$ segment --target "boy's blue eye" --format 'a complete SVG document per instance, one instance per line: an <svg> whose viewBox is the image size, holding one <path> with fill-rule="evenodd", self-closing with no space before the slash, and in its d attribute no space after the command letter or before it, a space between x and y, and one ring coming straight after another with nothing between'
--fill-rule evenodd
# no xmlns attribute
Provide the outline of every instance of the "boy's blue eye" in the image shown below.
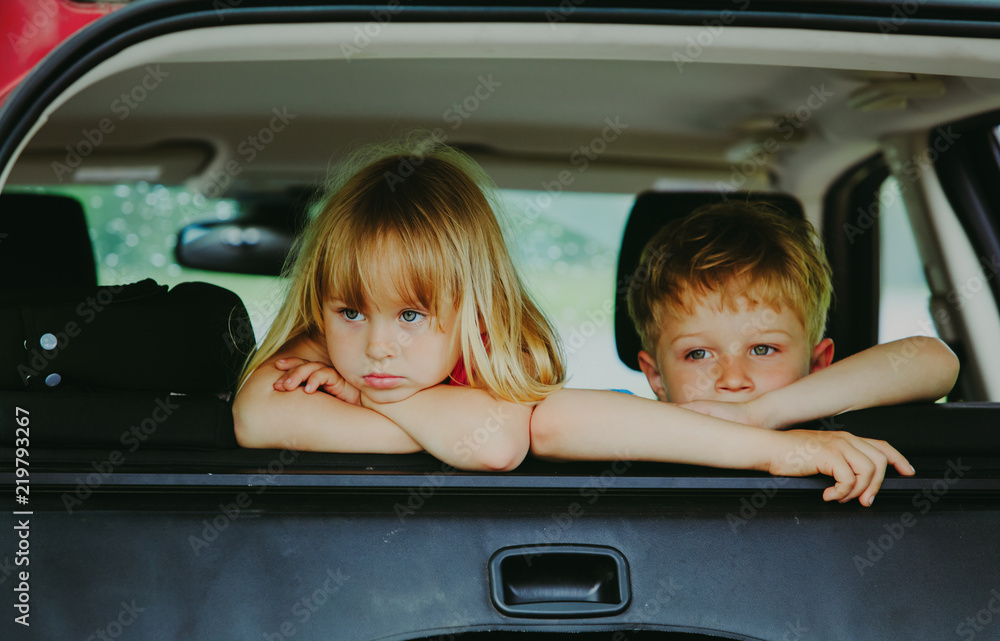
<svg viewBox="0 0 1000 641"><path fill-rule="evenodd" d="M773 347L766 345L757 345L752 348L752 354L759 356L765 356L770 354L777 350Z"/></svg>
<svg viewBox="0 0 1000 641"><path fill-rule="evenodd" d="M346 308L339 312L348 320L354 321L355 320L363 320L365 316L357 310Z"/></svg>
<svg viewBox="0 0 1000 641"><path fill-rule="evenodd" d="M411 323L417 322L423 318L424 314L421 313L414 310L404 310L400 316L404 322Z"/></svg>
<svg viewBox="0 0 1000 641"><path fill-rule="evenodd" d="M701 360L707 357L707 351L703 349L695 349L688 353L688 358L695 360Z"/></svg>

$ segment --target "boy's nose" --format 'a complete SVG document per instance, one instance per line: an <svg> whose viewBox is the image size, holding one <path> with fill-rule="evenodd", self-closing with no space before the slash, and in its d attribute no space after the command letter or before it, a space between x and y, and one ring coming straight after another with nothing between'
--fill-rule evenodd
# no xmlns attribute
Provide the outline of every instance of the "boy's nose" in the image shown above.
<svg viewBox="0 0 1000 641"><path fill-rule="evenodd" d="M721 372L716 381L716 391L723 392L748 392L753 391L754 386L753 382L744 366L738 358L727 355L720 359Z"/></svg>

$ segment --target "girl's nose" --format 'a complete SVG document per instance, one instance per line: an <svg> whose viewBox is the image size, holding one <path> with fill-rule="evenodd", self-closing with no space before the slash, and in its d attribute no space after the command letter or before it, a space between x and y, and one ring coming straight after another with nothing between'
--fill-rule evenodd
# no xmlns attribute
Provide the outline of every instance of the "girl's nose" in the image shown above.
<svg viewBox="0 0 1000 641"><path fill-rule="evenodd" d="M368 357L374 360L380 360L398 355L400 346L399 342L393 328L385 324L375 323L369 334L365 352Z"/></svg>

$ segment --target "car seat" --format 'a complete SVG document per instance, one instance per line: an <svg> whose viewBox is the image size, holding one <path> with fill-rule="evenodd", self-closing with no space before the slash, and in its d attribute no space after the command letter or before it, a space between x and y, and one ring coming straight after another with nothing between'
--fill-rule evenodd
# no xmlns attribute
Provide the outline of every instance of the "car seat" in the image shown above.
<svg viewBox="0 0 1000 641"><path fill-rule="evenodd" d="M97 284L96 270L93 249L81 202L69 197L48 194L6 193L0 195L0 292L7 300L20 295L30 295L44 289L69 289L93 287Z"/></svg>
<svg viewBox="0 0 1000 641"><path fill-rule="evenodd" d="M662 192L650 191L639 194L633 206L624 232L618 264L616 284L615 329L617 349L620 359L632 369L639 371L638 352L642 349L641 342L628 313L627 299L628 283L636 269L644 246L662 227L674 220L684 217L699 207L731 200L746 202L767 202L792 217L805 218L801 203L791 195L773 192Z"/></svg>
<svg viewBox="0 0 1000 641"><path fill-rule="evenodd" d="M149 279L137 283L97 285L94 255L82 204L68 197L29 193L0 196L0 372L0 400L4 406L30 409L33 419L32 444L57 448L119 446L138 429L143 447L236 447L229 402L244 360L255 349L250 319L240 298L229 290L206 283L181 283L170 289ZM0 445L12 445L17 426L13 412L0 418Z"/></svg>

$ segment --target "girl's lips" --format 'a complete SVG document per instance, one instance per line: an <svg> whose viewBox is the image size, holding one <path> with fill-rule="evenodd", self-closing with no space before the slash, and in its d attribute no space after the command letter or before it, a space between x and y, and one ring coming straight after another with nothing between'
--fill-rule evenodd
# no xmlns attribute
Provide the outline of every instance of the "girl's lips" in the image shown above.
<svg viewBox="0 0 1000 641"><path fill-rule="evenodd" d="M382 389L392 388L402 382L403 378L401 377L383 374L371 374L363 377L363 379L367 385L373 388Z"/></svg>

